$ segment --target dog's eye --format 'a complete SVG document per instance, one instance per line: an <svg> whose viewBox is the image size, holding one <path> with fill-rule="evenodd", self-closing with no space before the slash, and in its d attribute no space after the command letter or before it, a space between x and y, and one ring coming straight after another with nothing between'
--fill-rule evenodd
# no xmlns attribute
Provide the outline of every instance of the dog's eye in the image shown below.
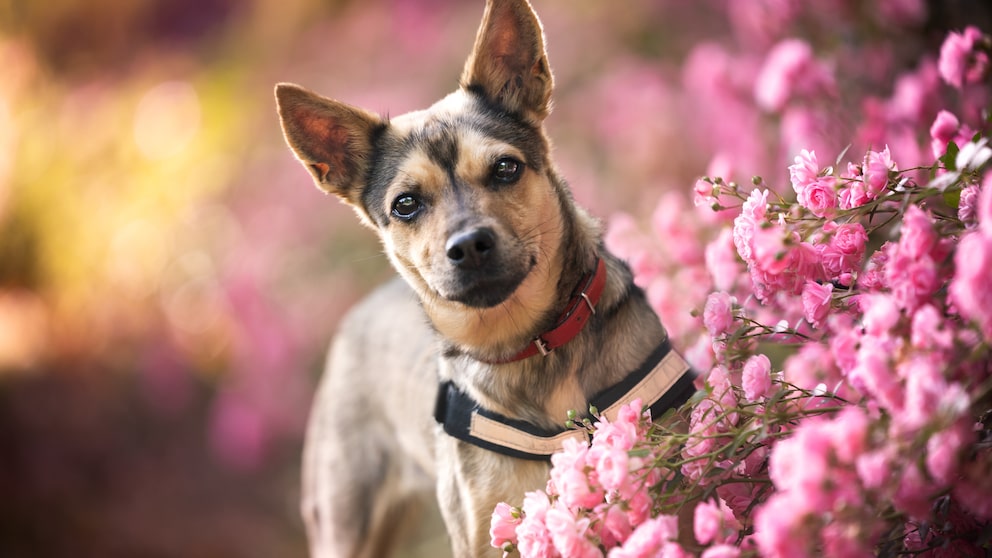
<svg viewBox="0 0 992 558"><path fill-rule="evenodd" d="M408 194L402 194L393 202L392 209L392 214L401 219L408 220L413 218L420 212L423 207L423 203L416 197Z"/></svg>
<svg viewBox="0 0 992 558"><path fill-rule="evenodd" d="M497 184L511 184L515 182L519 179L523 169L523 164L514 159L508 157L504 157L496 161L493 167L493 181Z"/></svg>

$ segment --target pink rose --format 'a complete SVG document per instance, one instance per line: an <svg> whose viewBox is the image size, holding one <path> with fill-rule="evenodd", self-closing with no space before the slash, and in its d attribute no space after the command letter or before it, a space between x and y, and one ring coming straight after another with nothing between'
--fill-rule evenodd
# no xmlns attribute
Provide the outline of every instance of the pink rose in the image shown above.
<svg viewBox="0 0 992 558"><path fill-rule="evenodd" d="M735 249L732 229L722 228L717 239L709 243L706 247L704 256L706 268L710 275L715 289L727 291L733 288L737 280L738 276L742 274L743 270L737 256Z"/></svg>
<svg viewBox="0 0 992 558"><path fill-rule="evenodd" d="M838 204L841 209L851 209L862 206L871 199L868 195L867 189L862 181L849 181L846 186L840 189L838 196Z"/></svg>
<svg viewBox="0 0 992 558"><path fill-rule="evenodd" d="M836 278L845 272L850 273L860 270L868 239L864 227L859 223L847 223L835 226L830 242L820 248L822 266L828 278ZM824 231L828 228L825 224Z"/></svg>
<svg viewBox="0 0 992 558"><path fill-rule="evenodd" d="M781 493L775 493L762 505L756 510L754 524L755 529L754 538L762 556L805 558L811 556L810 549L812 545L807 534L799 527L805 517L802 511L802 506L796 506L797 499Z"/></svg>
<svg viewBox="0 0 992 558"><path fill-rule="evenodd" d="M980 190L978 185L969 185L962 189L960 196L957 215L959 220L964 223L966 227L970 228L977 224L978 218L977 210ZM988 176L992 177L992 173Z"/></svg>
<svg viewBox="0 0 992 558"><path fill-rule="evenodd" d="M722 336L730 331L734 322L733 307L736 300L728 294L724 292L714 292L709 295L704 307L703 318L704 324L712 337Z"/></svg>
<svg viewBox="0 0 992 558"><path fill-rule="evenodd" d="M790 178L793 188L797 195L798 199L803 200L802 195L809 187L814 182L818 179L820 170L816 157L815 152L803 149L801 154L795 157L794 164L789 166Z"/></svg>
<svg viewBox="0 0 992 558"><path fill-rule="evenodd" d="M867 489L874 490L881 488L890 477L893 467L893 457L892 452L886 449L861 454L856 459L856 469L859 477L862 483Z"/></svg>
<svg viewBox="0 0 992 558"><path fill-rule="evenodd" d="M590 522L589 518L577 518L568 511L556 507L549 510L546 517L546 524L555 548L563 557L588 558L601 558L602 554L597 546L587 536Z"/></svg>
<svg viewBox="0 0 992 558"><path fill-rule="evenodd" d="M598 480L601 486L607 491L619 491L627 484L629 477L630 457L629 459L628 450L613 448L604 449L601 452L596 462L596 471Z"/></svg>
<svg viewBox="0 0 992 558"><path fill-rule="evenodd" d="M522 556L531 556L545 558L553 558L561 555L554 548L550 534L545 524L546 515L551 506L546 493L539 491L525 493L523 507L523 518L516 531L518 538L518 549Z"/></svg>
<svg viewBox="0 0 992 558"><path fill-rule="evenodd" d="M754 231L753 242L753 254L755 266L765 273L777 275L788 269L791 263L789 258L790 250L786 243L791 241L793 237L779 224L769 224L758 228Z"/></svg>
<svg viewBox="0 0 992 558"><path fill-rule="evenodd" d="M516 530L517 526L522 522L522 514L504 502L499 502L492 515L490 531L491 543L493 547L502 549L508 544L516 545L518 540Z"/></svg>
<svg viewBox="0 0 992 558"><path fill-rule="evenodd" d="M986 173L984 181L978 196L976 207L977 218L981 229L987 236L992 236L992 173Z"/></svg>
<svg viewBox="0 0 992 558"><path fill-rule="evenodd" d="M949 427L933 434L927 441L927 453L925 461L929 474L938 482L946 486L954 481L960 467L962 450L974 441L975 434L968 420L959 420Z"/></svg>
<svg viewBox="0 0 992 558"><path fill-rule="evenodd" d="M962 33L950 32L941 47L938 67L941 77L949 84L960 89L965 85L981 81L987 73L989 66L989 60L988 53L982 50L981 42L988 41L977 27L969 26Z"/></svg>
<svg viewBox="0 0 992 558"><path fill-rule="evenodd" d="M907 256L914 259L925 255L929 255L936 245L937 241L937 235L933 227L933 220L926 212L915 205L910 205L906 210L901 227L899 243L900 250Z"/></svg>
<svg viewBox="0 0 992 558"><path fill-rule="evenodd" d="M805 202L799 202L812 213L818 217L828 217L834 214L834 210L838 205L837 182L836 178L832 176L824 176L809 185L804 192L803 195Z"/></svg>
<svg viewBox="0 0 992 558"><path fill-rule="evenodd" d="M884 150L880 152L870 151L865 156L863 167L863 179L869 198L874 199L883 191L888 181L889 174L898 170L896 165L891 156L887 145Z"/></svg>
<svg viewBox="0 0 992 558"><path fill-rule="evenodd" d="M992 337L992 297L989 280L992 275L992 236L974 231L963 236L958 245L955 257L955 274L949 286L950 297L961 316L976 323L986 337Z"/></svg>
<svg viewBox="0 0 992 558"><path fill-rule="evenodd" d="M741 526L734 516L731 510L723 500L718 498L717 500L706 500L698 504L694 511L693 529L697 541L704 544L729 542L729 539Z"/></svg>
<svg viewBox="0 0 992 558"><path fill-rule="evenodd" d="M752 401L756 401L766 396L769 392L771 388L771 366L769 358L762 354L753 355L745 362L742 373L742 386L747 400Z"/></svg>
<svg viewBox="0 0 992 558"><path fill-rule="evenodd" d="M740 214L734 219L733 235L734 243L738 253L745 262L749 263L753 262L753 240L755 232L766 220L768 190L761 190L755 189L750 193L748 198L742 205Z"/></svg>
<svg viewBox="0 0 992 558"><path fill-rule="evenodd" d="M832 299L833 284L828 283L820 284L813 281L806 281L801 295L804 317L808 323L815 328L819 328L830 310Z"/></svg>
<svg viewBox="0 0 992 558"><path fill-rule="evenodd" d="M788 39L780 42L772 48L755 81L755 99L759 107L771 112L781 111L793 98L836 93L836 84L833 76L827 67L814 58L813 51L809 44L799 39Z"/></svg>
<svg viewBox="0 0 992 558"><path fill-rule="evenodd" d="M702 553L700 558L739 558L741 550L735 546L728 544L720 544L708 548Z"/></svg>
<svg viewBox="0 0 992 558"><path fill-rule="evenodd" d="M609 553L609 558L650 558L658 555L658 551L668 542L677 538L678 519L674 516L663 515L647 520L638 526L624 543L622 547L612 549Z"/></svg>

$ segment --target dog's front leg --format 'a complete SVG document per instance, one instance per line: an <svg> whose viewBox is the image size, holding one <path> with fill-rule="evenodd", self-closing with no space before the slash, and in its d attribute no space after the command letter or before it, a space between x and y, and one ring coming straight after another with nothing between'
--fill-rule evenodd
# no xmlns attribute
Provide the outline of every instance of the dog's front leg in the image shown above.
<svg viewBox="0 0 992 558"><path fill-rule="evenodd" d="M518 506L526 492L544 488L547 483L549 464L539 461L531 461L508 457L466 443L446 435L439 428L437 443L438 500L447 529L451 538L452 549L454 558L489 557L498 557L502 555L501 551L491 547L489 531L492 513L497 503L504 501Z"/></svg>

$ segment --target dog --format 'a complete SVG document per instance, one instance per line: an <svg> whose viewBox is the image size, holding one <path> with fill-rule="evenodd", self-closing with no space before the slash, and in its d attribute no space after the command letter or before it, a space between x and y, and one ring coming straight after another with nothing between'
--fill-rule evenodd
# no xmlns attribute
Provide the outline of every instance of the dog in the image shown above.
<svg viewBox="0 0 992 558"><path fill-rule="evenodd" d="M343 199L380 238L385 253L400 277L373 292L345 317L329 352L326 371L314 399L304 449L302 508L313 557L386 557L397 545L398 534L423 496L435 494L455 557L501 556L501 551L490 546L489 522L498 501L520 502L525 492L546 487L550 456L566 438L586 438L584 430L563 428L570 411L585 412L593 403L608 418L623 404L639 399L657 415L682 404L693 391L691 368L668 344L666 331L634 282L629 267L604 248L600 224L576 203L554 165L543 122L550 112L553 83L540 22L527 0L488 0L480 27L457 90L430 107L389 119L289 84L276 85L277 109L288 145L322 190Z"/></svg>

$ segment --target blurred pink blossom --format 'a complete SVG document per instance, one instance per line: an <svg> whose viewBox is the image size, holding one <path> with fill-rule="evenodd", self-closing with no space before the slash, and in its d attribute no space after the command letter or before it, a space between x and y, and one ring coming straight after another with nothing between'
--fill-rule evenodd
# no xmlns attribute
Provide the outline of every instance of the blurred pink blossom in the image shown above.
<svg viewBox="0 0 992 558"><path fill-rule="evenodd" d="M769 53L755 83L755 98L758 105L767 111L774 112L781 111L792 99L818 95L829 96L835 92L836 85L831 70L825 65L815 59L813 51L809 43L799 39L787 39L776 44Z"/></svg>
<svg viewBox="0 0 992 558"><path fill-rule="evenodd" d="M950 32L946 38L941 48L938 66L941 77L949 84L960 89L964 86L981 81L987 73L989 68L989 38L974 26L968 26L962 33Z"/></svg>
<svg viewBox="0 0 992 558"><path fill-rule="evenodd" d="M673 516L662 515L646 521L638 526L624 543L622 547L611 549L608 555L609 558L650 558L661 555L659 552L666 543L677 538L678 519Z"/></svg>
<svg viewBox="0 0 992 558"><path fill-rule="evenodd" d="M949 287L949 298L963 317L976 323L986 337L992 337L992 292L989 281L992 276L992 236L979 231L964 234L958 244L954 259L956 270Z"/></svg>

